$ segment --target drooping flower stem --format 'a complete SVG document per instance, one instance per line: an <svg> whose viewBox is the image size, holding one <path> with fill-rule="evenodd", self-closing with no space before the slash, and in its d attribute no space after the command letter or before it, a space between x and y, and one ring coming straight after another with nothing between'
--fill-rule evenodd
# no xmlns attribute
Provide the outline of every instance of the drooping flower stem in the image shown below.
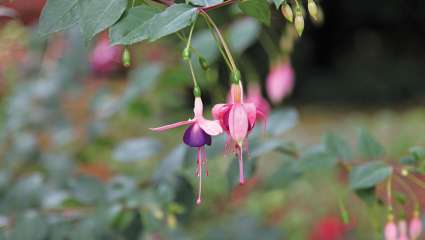
<svg viewBox="0 0 425 240"><path fill-rule="evenodd" d="M214 22L211 18L205 11L201 9L200 11L202 15L206 21L212 27L216 34L225 52L230 63L231 70L232 72L237 71L237 68L234 60L232 56L228 46L221 33L220 32L220 31Z"/></svg>

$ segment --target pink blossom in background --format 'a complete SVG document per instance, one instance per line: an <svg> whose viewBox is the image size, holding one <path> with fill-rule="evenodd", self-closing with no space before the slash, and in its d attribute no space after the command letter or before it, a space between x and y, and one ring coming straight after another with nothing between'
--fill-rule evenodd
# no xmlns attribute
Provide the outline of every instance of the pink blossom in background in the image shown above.
<svg viewBox="0 0 425 240"><path fill-rule="evenodd" d="M409 240L408 236L407 235L407 224L405 220L400 220L398 224L398 228L399 238L396 240Z"/></svg>
<svg viewBox="0 0 425 240"><path fill-rule="evenodd" d="M259 120L263 120L267 119L270 112L270 106L266 99L262 96L260 87L256 84L252 84L248 86L248 92L246 100L246 102L252 103L256 106L257 110L261 111L264 114L260 117L265 117Z"/></svg>
<svg viewBox="0 0 425 240"><path fill-rule="evenodd" d="M123 48L119 46L111 46L107 37L102 37L96 44L90 55L90 64L92 71L98 74L105 75L113 73L121 69L122 67L121 59L123 50Z"/></svg>
<svg viewBox="0 0 425 240"><path fill-rule="evenodd" d="M385 240L397 240L397 227L393 220L389 220L387 224L385 226L384 230L384 234Z"/></svg>
<svg viewBox="0 0 425 240"><path fill-rule="evenodd" d="M409 236L414 240L418 239L421 234L422 230L422 223L420 218L419 217L419 213L415 213L409 224Z"/></svg>
<svg viewBox="0 0 425 240"><path fill-rule="evenodd" d="M276 104L279 103L292 92L294 85L295 76L294 75L294 70L289 62L282 62L274 66L273 66L267 78L266 83L266 87L267 93L271 101Z"/></svg>

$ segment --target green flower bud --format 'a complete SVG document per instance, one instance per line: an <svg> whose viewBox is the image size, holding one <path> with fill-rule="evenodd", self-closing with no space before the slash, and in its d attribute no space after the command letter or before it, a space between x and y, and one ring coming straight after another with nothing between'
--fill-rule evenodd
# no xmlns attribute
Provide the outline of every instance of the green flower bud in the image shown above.
<svg viewBox="0 0 425 240"><path fill-rule="evenodd" d="M199 87L200 86L195 86L193 89L193 93L195 97L201 97L201 91Z"/></svg>
<svg viewBox="0 0 425 240"><path fill-rule="evenodd" d="M203 70L205 71L209 69L209 65L207 61L204 57L199 57L199 63Z"/></svg>
<svg viewBox="0 0 425 240"><path fill-rule="evenodd" d="M232 73L232 76L231 83L235 84L239 84L239 83L241 79L241 75L240 71L236 69L236 71L235 69Z"/></svg>
<svg viewBox="0 0 425 240"><path fill-rule="evenodd" d="M304 28L304 19L302 14L301 9L297 9L296 11L295 22L295 28L299 36L301 36L303 32Z"/></svg>
<svg viewBox="0 0 425 240"><path fill-rule="evenodd" d="M319 19L318 18L318 8L316 4L313 0L308 0L308 5L307 5L310 16L315 20Z"/></svg>
<svg viewBox="0 0 425 240"><path fill-rule="evenodd" d="M289 22L293 22L293 12L289 4L285 2L285 3L282 4L281 10L282 14Z"/></svg>
<svg viewBox="0 0 425 240"><path fill-rule="evenodd" d="M182 55L183 60L184 60L186 61L190 59L191 53L190 49L191 48L187 47L183 50Z"/></svg>
<svg viewBox="0 0 425 240"><path fill-rule="evenodd" d="M130 52L128 48L125 48L122 55L122 62L124 67L129 67L131 64L131 57Z"/></svg>

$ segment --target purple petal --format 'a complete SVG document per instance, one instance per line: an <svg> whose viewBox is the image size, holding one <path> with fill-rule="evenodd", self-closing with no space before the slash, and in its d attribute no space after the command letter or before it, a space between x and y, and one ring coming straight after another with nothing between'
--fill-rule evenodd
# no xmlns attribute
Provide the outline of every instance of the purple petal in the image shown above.
<svg viewBox="0 0 425 240"><path fill-rule="evenodd" d="M211 136L209 135L203 130L200 127L197 123L195 123L186 129L186 130L183 137L183 142L189 146L194 147L201 147L205 145L205 144L210 145L211 145Z"/></svg>

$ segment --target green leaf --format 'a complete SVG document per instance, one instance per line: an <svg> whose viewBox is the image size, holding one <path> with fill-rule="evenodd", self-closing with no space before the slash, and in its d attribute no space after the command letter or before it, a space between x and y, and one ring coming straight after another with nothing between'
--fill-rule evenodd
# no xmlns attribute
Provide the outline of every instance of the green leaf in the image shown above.
<svg viewBox="0 0 425 240"><path fill-rule="evenodd" d="M281 3L285 2L285 0L273 0L274 5L275 3L276 9L280 9L278 8L283 4Z"/></svg>
<svg viewBox="0 0 425 240"><path fill-rule="evenodd" d="M311 148L302 155L299 162L299 167L301 171L321 170L321 169L333 167L337 162L336 156L326 151L322 145L318 145Z"/></svg>
<svg viewBox="0 0 425 240"><path fill-rule="evenodd" d="M239 3L239 5L240 9L246 14L255 18L261 22L268 26L270 25L271 15L269 6L267 1L265 0L244 0Z"/></svg>
<svg viewBox="0 0 425 240"><path fill-rule="evenodd" d="M285 159L284 157L284 163L277 167L277 170L270 176L266 178L266 180L265 184L267 188L282 188L287 186L291 183L299 178L302 174L300 170L300 162L290 157L286 157Z"/></svg>
<svg viewBox="0 0 425 240"><path fill-rule="evenodd" d="M48 230L47 225L44 219L40 216L34 213L30 213L23 217L16 220L16 225L12 231L10 237L11 240L23 240L27 239L36 240L41 240L46 239Z"/></svg>
<svg viewBox="0 0 425 240"><path fill-rule="evenodd" d="M112 44L119 44L128 45L145 40L149 38L149 20L156 14L160 12L158 8L146 5L142 5L142 6L131 8L127 13L120 21L110 28L109 36Z"/></svg>
<svg viewBox="0 0 425 240"><path fill-rule="evenodd" d="M326 147L327 151L333 154L339 158L339 159L347 161L352 160L353 156L352 150L349 144L340 136L336 134L332 133L326 133L323 137L323 141Z"/></svg>
<svg viewBox="0 0 425 240"><path fill-rule="evenodd" d="M187 152L187 146L180 144L169 153L161 162L159 166L156 170L153 177L154 181L166 180L170 180L174 177L176 172L181 168L184 162Z"/></svg>
<svg viewBox="0 0 425 240"><path fill-rule="evenodd" d="M358 150L363 157L368 158L377 158L383 155L384 153L384 149L375 139L371 134L364 129L360 129L358 132L358 144L357 146Z"/></svg>
<svg viewBox="0 0 425 240"><path fill-rule="evenodd" d="M247 17L237 21L232 24L229 29L227 35L229 46L233 53L238 54L238 55L245 51L246 49L254 43L258 36L260 32L261 28L260 24L252 18Z"/></svg>
<svg viewBox="0 0 425 240"><path fill-rule="evenodd" d="M148 138L137 138L135 139L131 139L124 142L117 146L113 153L113 158L118 161L122 162L131 163L136 161L148 159L160 151L161 145L157 140Z"/></svg>
<svg viewBox="0 0 425 240"><path fill-rule="evenodd" d="M196 18L198 13L198 9L185 4L174 4L162 12L154 16L150 21L150 29L149 40L154 41L165 36L176 32L184 28L193 23Z"/></svg>
<svg viewBox="0 0 425 240"><path fill-rule="evenodd" d="M80 0L48 0L42 11L38 27L38 33L41 35L47 35L56 32L62 31L72 26L77 23L80 17L80 4L79 6Z"/></svg>
<svg viewBox="0 0 425 240"><path fill-rule="evenodd" d="M190 0L191 3L195 5L200 6L206 7L218 4L223 2L223 0Z"/></svg>
<svg viewBox="0 0 425 240"><path fill-rule="evenodd" d="M114 24L121 16L124 12L126 8L127 4L127 0L83 0L80 2L81 16L80 25L84 36L86 40L90 40L92 38L98 33L104 30L108 27Z"/></svg>
<svg viewBox="0 0 425 240"><path fill-rule="evenodd" d="M409 149L409 151L413 158L418 161L420 160L424 160L425 158L425 148L420 146L414 146Z"/></svg>
<svg viewBox="0 0 425 240"><path fill-rule="evenodd" d="M298 114L296 110L294 109L282 109L272 112L272 113L269 118L268 124L267 127L268 132L274 136L277 136L281 134L294 127L296 124L298 120Z"/></svg>
<svg viewBox="0 0 425 240"><path fill-rule="evenodd" d="M392 174L392 167L387 165L383 162L377 161L373 161L356 167L350 172L349 179L350 187L355 190L359 189L363 189L372 187L386 179L386 178Z"/></svg>

